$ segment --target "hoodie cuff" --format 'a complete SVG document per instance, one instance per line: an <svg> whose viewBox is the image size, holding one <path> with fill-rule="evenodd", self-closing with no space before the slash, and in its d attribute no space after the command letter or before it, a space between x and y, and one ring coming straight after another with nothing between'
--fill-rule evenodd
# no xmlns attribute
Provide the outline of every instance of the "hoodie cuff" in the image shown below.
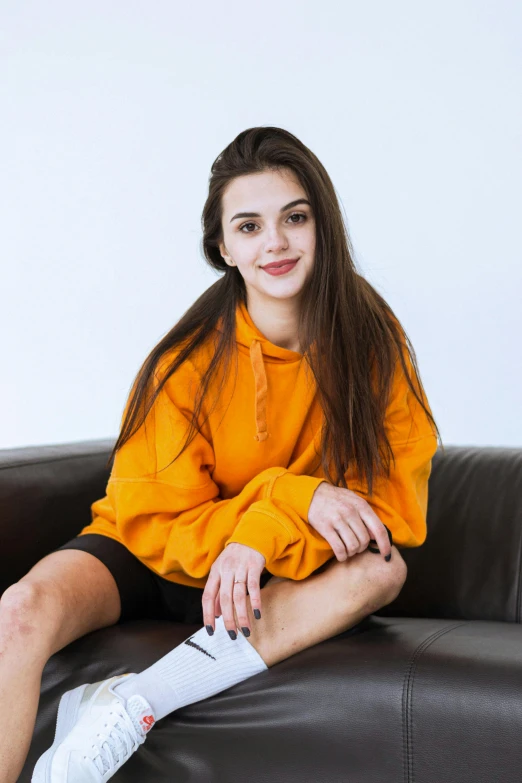
<svg viewBox="0 0 522 783"><path fill-rule="evenodd" d="M263 511L249 508L242 516L234 531L224 544L224 548L231 543L239 543L251 547L261 553L265 558L265 568L269 569L270 565L281 557L286 548L293 540L291 534L284 525L279 522L272 514L268 514Z"/></svg>
<svg viewBox="0 0 522 783"><path fill-rule="evenodd" d="M292 507L305 522L308 522L308 513L315 491L319 485L326 480L325 478L313 477L306 475L295 475L288 471L275 479L270 497L279 499L285 502Z"/></svg>

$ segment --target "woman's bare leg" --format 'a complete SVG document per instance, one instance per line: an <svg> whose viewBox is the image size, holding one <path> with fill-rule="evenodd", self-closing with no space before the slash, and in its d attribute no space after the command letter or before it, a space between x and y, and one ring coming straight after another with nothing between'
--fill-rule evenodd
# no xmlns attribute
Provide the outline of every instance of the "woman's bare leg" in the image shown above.
<svg viewBox="0 0 522 783"><path fill-rule="evenodd" d="M329 560L323 571L300 581L273 577L261 591L262 615L259 620L254 618L248 596L246 601L251 634L248 639L269 667L300 651L349 629L380 608L392 602L398 595L406 579L407 567L397 548L393 544L391 562L386 562L383 557L366 550L344 561ZM238 629L245 625L244 619L236 617Z"/></svg>
<svg viewBox="0 0 522 783"><path fill-rule="evenodd" d="M8 588L0 598L0 703L9 714L9 719L4 721L0 739L0 783L16 783L26 760L34 730L40 693L42 672L48 659L56 652L78 638L92 631L115 624L120 617L121 607L119 593L115 580L107 567L95 556L82 550L61 550L45 556L18 582Z"/></svg>

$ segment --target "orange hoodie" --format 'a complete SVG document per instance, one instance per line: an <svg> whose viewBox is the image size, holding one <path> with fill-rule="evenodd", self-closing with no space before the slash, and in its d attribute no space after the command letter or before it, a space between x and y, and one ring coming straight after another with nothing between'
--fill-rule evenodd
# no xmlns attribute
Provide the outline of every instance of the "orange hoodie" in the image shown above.
<svg viewBox="0 0 522 783"><path fill-rule="evenodd" d="M266 559L265 567L270 573L296 580L304 579L334 555L329 543L308 524L308 510L317 487L325 478L319 463L320 433L323 416L317 397L312 374L303 354L270 343L254 324L245 306L239 303L236 313L236 339L238 350L238 368L236 384L234 358L218 404L205 423L220 375L211 382L199 419L200 432L174 464L161 471L179 451L186 438L197 385L212 355L212 341L207 341L167 380L144 424L116 454L105 495L91 505L92 522L78 534L100 533L122 543L145 565L169 581L204 588L212 564L228 543L239 542L260 551ZM395 456L389 479L378 478L371 498L349 469L346 475L348 488L363 496L391 532L395 546L416 547L425 542L429 475L437 441L424 412L409 389L399 364L386 417L387 434ZM176 354L177 347L163 357L156 375L156 382Z"/></svg>

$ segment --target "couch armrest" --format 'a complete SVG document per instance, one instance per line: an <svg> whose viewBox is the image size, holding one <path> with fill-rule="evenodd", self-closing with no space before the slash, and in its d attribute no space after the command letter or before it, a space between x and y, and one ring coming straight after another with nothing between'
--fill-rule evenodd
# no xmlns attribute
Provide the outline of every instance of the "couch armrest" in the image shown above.
<svg viewBox="0 0 522 783"><path fill-rule="evenodd" d="M107 462L116 439L101 439L88 441L51 445L34 446L0 450L0 596L7 587L20 579L43 557L77 534L91 519L90 504L104 496L110 472Z"/></svg>

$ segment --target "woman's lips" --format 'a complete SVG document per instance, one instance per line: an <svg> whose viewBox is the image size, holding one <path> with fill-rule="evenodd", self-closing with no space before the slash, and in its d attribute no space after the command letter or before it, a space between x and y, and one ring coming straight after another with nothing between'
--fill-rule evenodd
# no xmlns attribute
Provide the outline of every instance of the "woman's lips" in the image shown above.
<svg viewBox="0 0 522 783"><path fill-rule="evenodd" d="M283 265L279 267L262 267L264 271L273 276L277 276L285 274L295 267L299 260Z"/></svg>

